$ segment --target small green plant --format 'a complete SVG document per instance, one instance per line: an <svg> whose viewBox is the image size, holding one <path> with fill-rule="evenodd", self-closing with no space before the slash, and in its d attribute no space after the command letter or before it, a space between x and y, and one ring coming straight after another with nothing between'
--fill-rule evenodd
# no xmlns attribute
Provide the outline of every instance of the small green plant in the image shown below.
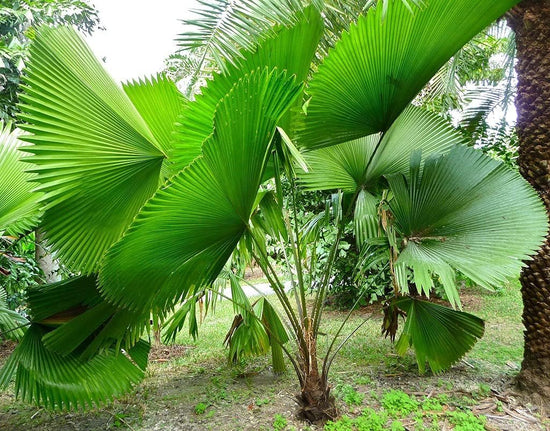
<svg viewBox="0 0 550 431"><path fill-rule="evenodd" d="M441 401L435 398L427 398L423 401L422 406L422 410L427 411L440 411L442 410L442 406Z"/></svg>
<svg viewBox="0 0 550 431"><path fill-rule="evenodd" d="M393 416L407 416L418 408L419 404L414 398L412 398L407 394L402 391L398 390L392 390L384 395L382 399L382 405L389 414Z"/></svg>
<svg viewBox="0 0 550 431"><path fill-rule="evenodd" d="M335 392L348 406L361 405L364 399L365 394L357 392L357 390L350 385L344 385L338 386Z"/></svg>
<svg viewBox="0 0 550 431"><path fill-rule="evenodd" d="M125 420L124 419L129 416L128 415L123 413L118 413L113 416L113 427L118 428L120 428L127 425Z"/></svg>
<svg viewBox="0 0 550 431"><path fill-rule="evenodd" d="M354 422L357 431L383 431L386 429L387 415L385 412L376 412L372 409L368 408L368 409L363 410L362 415L356 418Z"/></svg>
<svg viewBox="0 0 550 431"><path fill-rule="evenodd" d="M486 418L483 416L476 417L471 411L466 412L457 410L449 413L449 421L455 425L454 431L484 431L485 429Z"/></svg>
<svg viewBox="0 0 550 431"><path fill-rule="evenodd" d="M477 396L480 398L485 398L490 394L491 390L490 386L484 383L480 383L479 386L477 393Z"/></svg>
<svg viewBox="0 0 550 431"><path fill-rule="evenodd" d="M274 418L273 425L273 429L276 431L281 431L285 429L287 425L287 419L282 416L283 415L277 414L276 414Z"/></svg>
<svg viewBox="0 0 550 431"><path fill-rule="evenodd" d="M196 405L194 409L195 414L200 415L204 414L205 413L208 406L207 405L207 404L201 402Z"/></svg>
<svg viewBox="0 0 550 431"><path fill-rule="evenodd" d="M324 429L326 431L353 431L353 427L354 421L347 416L343 416L337 421L329 421L325 424Z"/></svg>
<svg viewBox="0 0 550 431"><path fill-rule="evenodd" d="M393 431L405 431L405 428L401 421L395 421L393 422L392 422L390 430Z"/></svg>
<svg viewBox="0 0 550 431"><path fill-rule="evenodd" d="M256 406L261 407L259 406L265 405L270 403L270 399L268 398L260 398L255 401Z"/></svg>
<svg viewBox="0 0 550 431"><path fill-rule="evenodd" d="M355 382L358 385L368 385L372 383L372 379L370 377L366 376L361 376L357 378Z"/></svg>

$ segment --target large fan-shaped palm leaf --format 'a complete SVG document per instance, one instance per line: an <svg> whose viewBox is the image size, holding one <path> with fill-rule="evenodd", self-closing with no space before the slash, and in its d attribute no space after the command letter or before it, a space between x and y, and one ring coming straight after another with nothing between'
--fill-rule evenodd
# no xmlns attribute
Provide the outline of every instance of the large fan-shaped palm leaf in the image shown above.
<svg viewBox="0 0 550 431"><path fill-rule="evenodd" d="M413 268L413 279L417 287L427 295L433 286L432 275L438 274L452 303L457 304L459 300L454 281L454 268L482 286L494 286L519 273L525 259L535 253L546 233L547 219L539 198L520 175L480 152L466 147L458 146L446 155L427 159L421 169L420 154L413 155L409 175L397 174L387 176L394 198L389 202L397 230L403 235L405 245L396 263ZM408 291L408 284L401 279L401 289Z"/></svg>
<svg viewBox="0 0 550 431"><path fill-rule="evenodd" d="M31 182L35 176L25 171L28 166L21 159L24 154L20 150L24 143L18 139L21 133L18 129L11 132L9 125L5 126L0 122L0 197L0 233L5 232L12 235L17 235L36 226L40 216L39 203L40 193L31 193L36 185Z"/></svg>
<svg viewBox="0 0 550 431"><path fill-rule="evenodd" d="M302 143L310 148L340 143L387 130L402 111L429 80L461 46L517 2L513 0L488 1L481 3L475 0L458 0L451 2L444 0L429 0L426 7L412 11L400 1L393 2L387 8L377 7L369 10L341 39L331 51L312 80L310 87L311 100L309 104L305 130L302 135Z"/></svg>
<svg viewBox="0 0 550 431"><path fill-rule="evenodd" d="M21 117L29 123L22 127L33 134L26 136L25 140L34 144L26 149L34 155L27 159L34 163L40 190L44 193L45 214L42 222L49 242L63 257L65 262L88 274L95 269L99 260L112 243L116 241L132 220L139 209L158 187L161 167L165 156L163 152L167 146L157 128L148 129L148 120L142 119L143 104L138 103L138 110L125 93L107 74L77 33L69 28L41 28L31 49L32 60L28 68ZM163 104L162 94L157 94L157 117L164 115L170 120L171 104ZM136 91L133 84L128 92L136 99Z"/></svg>
<svg viewBox="0 0 550 431"><path fill-rule="evenodd" d="M198 0L200 8L193 11L196 16L182 21L188 30L178 38L178 44L182 50L200 50L203 54L203 61L208 58L219 70L223 70L229 65L234 64L242 55L242 50L251 50L260 39L271 32L275 24L290 24L296 20L296 13L302 9L302 2L298 0L248 0L244 1L234 0L222 0L210 1Z"/></svg>
<svg viewBox="0 0 550 431"><path fill-rule="evenodd" d="M440 305L412 298L406 297L395 301L393 305L398 307L407 312L407 318L401 335L396 344L397 353L404 354L410 345L414 347L420 372L424 373L426 362L428 362L433 373L438 373L448 368L458 360L473 347L477 340L483 336L484 330L484 323L482 319L468 313L447 308Z"/></svg>
<svg viewBox="0 0 550 431"><path fill-rule="evenodd" d="M109 350L99 354L89 361L82 362L74 355L62 356L47 349L41 339L48 332L45 327L33 324L27 331L23 339L0 372L0 388L4 388L15 374L16 378L16 394L24 400L47 406L52 409L68 409L92 407L127 392L143 378L149 347L148 343L140 342L127 352L129 357L122 353Z"/></svg>

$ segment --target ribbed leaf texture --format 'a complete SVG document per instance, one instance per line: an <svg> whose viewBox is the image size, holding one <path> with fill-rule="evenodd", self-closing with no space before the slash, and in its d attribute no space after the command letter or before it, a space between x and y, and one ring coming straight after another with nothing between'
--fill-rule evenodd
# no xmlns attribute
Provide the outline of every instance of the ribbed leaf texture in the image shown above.
<svg viewBox="0 0 550 431"><path fill-rule="evenodd" d="M18 235L35 227L38 223L41 215L39 203L40 193L33 193L35 175L24 171L30 166L21 161L24 154L19 150L26 144L19 140L22 131L16 129L10 133L10 125L4 125L0 123L0 234L4 232L10 235Z"/></svg>
<svg viewBox="0 0 550 431"><path fill-rule="evenodd" d="M161 167L164 157L161 146L126 94L107 74L87 46L72 28L40 28L31 48L31 60L26 70L21 119L29 123L21 126L34 135L25 136L25 140L34 144L24 149L34 155L27 159L35 165L32 171L37 173L38 190L44 193L45 213L43 219L43 227L49 243L73 269L86 273L93 272L103 254L120 236L130 223L139 209L158 187Z"/></svg>
<svg viewBox="0 0 550 431"><path fill-rule="evenodd" d="M390 208L395 220L395 227L405 239L406 245L400 253L397 263L413 269L415 283L418 289L427 295L433 285L432 276L438 275L452 304L458 304L459 300L454 281L454 269L458 270L480 285L486 287L497 286L509 277L517 276L523 265L521 260L526 260L537 251L543 242L548 226L546 214L542 203L535 192L522 177L499 162L474 149L458 146L446 155L428 158L422 168L419 153L412 156L409 177L399 174L387 176L394 197L390 202ZM409 290L405 282L401 287L405 291Z"/></svg>
<svg viewBox="0 0 550 431"><path fill-rule="evenodd" d="M277 121L301 93L301 87L283 73L265 69L256 71L239 81L219 104L216 112L213 132L203 149L203 154L176 176L147 203L126 235L109 251L100 275L102 293L110 301L133 310L145 310L152 306L165 308L186 293L190 286L212 283L221 270L245 230L254 205Z"/></svg>
<svg viewBox="0 0 550 431"><path fill-rule="evenodd" d="M322 190L341 189L347 192L354 192L361 188L366 189L373 193L379 190L384 175L407 171L412 151L421 150L424 155L447 152L455 145L463 142L463 138L450 124L436 115L414 106L409 106L399 117L384 135L376 134L330 147L308 152L305 156L310 172L300 174L300 182L308 190Z"/></svg>
<svg viewBox="0 0 550 431"><path fill-rule="evenodd" d="M409 347L413 347L415 352L420 373L425 373L426 362L434 374L438 374L448 368L462 358L484 334L484 324L483 320L471 314L455 310L436 304L413 298L406 297L396 300L394 305L405 311L407 316L402 333L396 344L396 351L403 356Z"/></svg>
<svg viewBox="0 0 550 431"><path fill-rule="evenodd" d="M219 102L230 90L236 81L258 68L277 68L281 71L287 71L288 76L295 74L298 82L304 81L309 73L311 63L321 36L323 28L321 17L315 8L308 8L294 26L276 28L273 35L264 41L255 50L243 52L241 57L234 66L230 66L223 74L216 75L188 107L181 118L176 145L177 154L174 159L177 167L182 169L186 166L200 153L202 145L212 132L215 110Z"/></svg>
<svg viewBox="0 0 550 431"><path fill-rule="evenodd" d="M33 322L49 327L50 331L43 336L43 343L51 351L64 356L72 354L78 355L83 360L94 356L102 349L108 349L121 346L127 350L131 349L138 341L149 320L149 313L137 314L124 309L117 309L103 300L99 294L96 284L96 277L92 275L77 277L48 285L43 285L30 289L27 295L30 315Z"/></svg>
<svg viewBox="0 0 550 431"><path fill-rule="evenodd" d="M230 65L234 65L242 56L242 49L250 50L258 40L273 31L273 25L280 23L290 24L296 20L295 12L301 10L301 0L248 0L244 1L224 0L211 1L198 0L200 8L193 11L196 16L191 19L186 19L182 22L190 29L177 39L179 46L184 50L200 49L209 60L220 70L224 70Z"/></svg>
<svg viewBox="0 0 550 431"><path fill-rule="evenodd" d="M47 349L42 342L42 337L47 333L47 329L37 324L33 324L6 363L0 372L0 388L4 388L15 374L16 380L16 396L25 401L43 405L51 409L67 410L97 406L127 392L143 378L149 346L145 341L139 342L134 349L128 352L135 362L121 352L109 351L102 352L89 361L82 362L74 355L62 356Z"/></svg>
<svg viewBox="0 0 550 431"><path fill-rule="evenodd" d="M337 144L388 130L392 123L432 77L466 42L519 1L517 0L490 0L481 2L477 0L428 0L424 8L410 8L401 1L384 1L381 7L372 8L351 27L331 51L313 78L309 90L311 96L305 128L302 135L301 144L310 148Z"/></svg>
<svg viewBox="0 0 550 431"><path fill-rule="evenodd" d="M4 288L0 286L0 338L15 340L19 341L23 337L26 326L29 323L27 319L17 312L8 308L7 301L7 295Z"/></svg>
<svg viewBox="0 0 550 431"><path fill-rule="evenodd" d="M159 75L150 79L138 80L129 82L123 85L123 89L134 105L144 120L157 141L159 146L167 157L164 162L165 163L164 178L176 173L171 164L171 160L174 156L175 130L175 126L179 117L184 111L187 101L180 91L179 91L174 82L162 75Z"/></svg>

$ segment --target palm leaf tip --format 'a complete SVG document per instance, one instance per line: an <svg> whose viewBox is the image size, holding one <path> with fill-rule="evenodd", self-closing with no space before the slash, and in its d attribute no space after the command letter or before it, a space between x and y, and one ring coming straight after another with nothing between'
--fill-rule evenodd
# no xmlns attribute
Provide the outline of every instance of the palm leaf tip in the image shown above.
<svg viewBox="0 0 550 431"><path fill-rule="evenodd" d="M394 305L406 311L407 315L402 334L396 344L396 351L403 356L409 347L414 347L420 372L424 374L426 362L434 374L438 374L451 366L462 358L484 334L484 324L483 320L471 314L455 310L436 304L408 297L397 300Z"/></svg>

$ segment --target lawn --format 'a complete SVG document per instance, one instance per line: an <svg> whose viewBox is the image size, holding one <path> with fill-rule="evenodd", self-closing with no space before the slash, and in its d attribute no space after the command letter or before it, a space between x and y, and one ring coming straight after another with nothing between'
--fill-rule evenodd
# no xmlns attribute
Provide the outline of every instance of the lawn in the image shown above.
<svg viewBox="0 0 550 431"><path fill-rule="evenodd" d="M353 313L348 331L366 318L370 319L341 351L332 368L332 381L342 417L324 426L324 430L356 430L360 431L393 430L544 430L550 424L537 407L520 398L511 384L519 368L522 356L521 298L517 284L513 283L495 293L475 289L461 290L465 310L486 319L486 335L460 363L444 374L419 376L413 354L401 358L394 353L391 343L380 336L381 313L379 306L368 306ZM0 430L109 430L114 429L155 430L320 430L323 426L306 424L295 419L293 395L299 390L291 369L281 376L273 375L266 357L255 357L234 365L228 364L223 340L233 317L231 304L227 301L217 303L215 314L209 314L201 325L199 340L192 340L184 330L177 340L177 346L161 346L153 349L146 378L132 394L91 412L51 413L38 407L25 405L15 400L12 389L0 395ZM326 347L325 340L335 333L344 316L343 312L326 310L320 346Z"/></svg>

